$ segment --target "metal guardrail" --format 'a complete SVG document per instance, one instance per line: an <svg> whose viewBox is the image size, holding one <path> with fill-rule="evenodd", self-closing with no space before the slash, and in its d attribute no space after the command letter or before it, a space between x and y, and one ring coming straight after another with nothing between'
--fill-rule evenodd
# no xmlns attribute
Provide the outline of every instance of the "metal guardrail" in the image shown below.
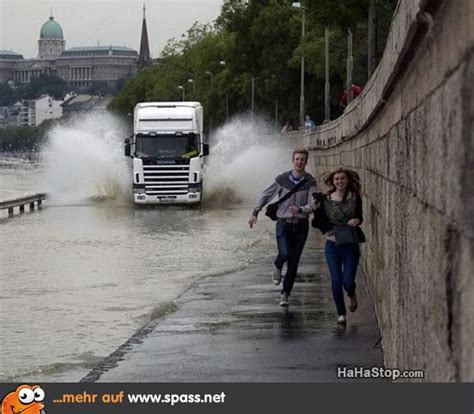
<svg viewBox="0 0 474 414"><path fill-rule="evenodd" d="M25 206L29 204L30 211L34 211L36 202L37 208L40 209L42 208L42 203L46 198L46 193L39 193L37 194L32 194L7 200L0 200L0 210L4 209L8 209L8 213L9 217L14 216L14 207L19 207L19 213L21 214L25 212Z"/></svg>

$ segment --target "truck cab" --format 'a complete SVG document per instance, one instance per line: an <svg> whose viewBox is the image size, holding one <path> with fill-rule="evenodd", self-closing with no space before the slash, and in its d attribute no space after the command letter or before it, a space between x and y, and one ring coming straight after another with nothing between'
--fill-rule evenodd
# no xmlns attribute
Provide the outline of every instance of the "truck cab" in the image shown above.
<svg viewBox="0 0 474 414"><path fill-rule="evenodd" d="M135 105L133 120L133 136L125 141L125 155L132 157L133 175L133 185L134 203L139 204L201 203L202 199L204 157L209 154L208 144L204 141L203 128L203 108L199 102L148 102Z"/></svg>

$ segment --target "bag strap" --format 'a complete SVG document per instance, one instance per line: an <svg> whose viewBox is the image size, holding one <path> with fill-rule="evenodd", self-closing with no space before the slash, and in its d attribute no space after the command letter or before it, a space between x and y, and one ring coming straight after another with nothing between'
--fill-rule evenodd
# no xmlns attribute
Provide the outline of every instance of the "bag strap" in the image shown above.
<svg viewBox="0 0 474 414"><path fill-rule="evenodd" d="M274 203L274 204L279 205L285 201L295 193L298 189L302 187L303 183L307 181L307 180L308 179L304 178L299 182L286 194Z"/></svg>

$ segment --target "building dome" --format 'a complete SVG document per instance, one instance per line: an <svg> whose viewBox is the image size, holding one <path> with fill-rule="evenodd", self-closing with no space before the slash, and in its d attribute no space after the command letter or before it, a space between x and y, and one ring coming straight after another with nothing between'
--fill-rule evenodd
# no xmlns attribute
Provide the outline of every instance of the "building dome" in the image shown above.
<svg viewBox="0 0 474 414"><path fill-rule="evenodd" d="M41 28L40 34L40 38L59 39L63 39L63 32L61 26L55 21L53 16L50 16L49 20L46 23L45 22Z"/></svg>

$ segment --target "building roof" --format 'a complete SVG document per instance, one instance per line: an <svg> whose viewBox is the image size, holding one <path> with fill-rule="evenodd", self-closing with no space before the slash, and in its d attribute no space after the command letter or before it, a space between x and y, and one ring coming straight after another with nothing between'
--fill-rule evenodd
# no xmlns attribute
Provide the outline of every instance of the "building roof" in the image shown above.
<svg viewBox="0 0 474 414"><path fill-rule="evenodd" d="M23 59L24 59L22 55L10 50L0 50L0 59L18 60Z"/></svg>
<svg viewBox="0 0 474 414"><path fill-rule="evenodd" d="M75 47L65 50L62 54L62 56L103 56L107 55L124 56L132 56L136 57L138 55L136 51L130 48L122 46L95 46L91 47Z"/></svg>
<svg viewBox="0 0 474 414"><path fill-rule="evenodd" d="M61 26L55 21L53 16L50 16L48 21L44 23L42 27L41 28L40 34L40 38L59 39L63 40L63 32Z"/></svg>

